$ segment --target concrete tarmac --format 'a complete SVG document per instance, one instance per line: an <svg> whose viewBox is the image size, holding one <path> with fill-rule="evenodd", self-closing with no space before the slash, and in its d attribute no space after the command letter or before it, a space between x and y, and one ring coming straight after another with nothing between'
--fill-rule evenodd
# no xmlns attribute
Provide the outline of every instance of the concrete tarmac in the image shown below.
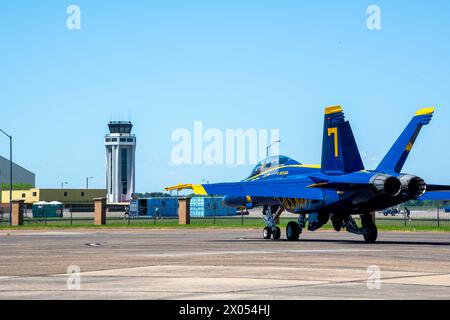
<svg viewBox="0 0 450 320"><path fill-rule="evenodd" d="M381 232L377 244L365 244L360 236L329 231L304 232L298 242L262 240L260 230L232 229L88 230L74 230L67 231L0 231L0 299L390 299L450 299L450 233L420 233ZM68 266L75 266L70 270L82 272L68 275Z"/></svg>

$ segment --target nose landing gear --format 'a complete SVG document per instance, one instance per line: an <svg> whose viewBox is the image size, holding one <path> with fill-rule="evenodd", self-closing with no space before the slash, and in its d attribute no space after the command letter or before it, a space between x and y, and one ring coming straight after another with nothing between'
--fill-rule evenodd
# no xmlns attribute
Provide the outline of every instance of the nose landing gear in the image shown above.
<svg viewBox="0 0 450 320"><path fill-rule="evenodd" d="M265 213L264 215L264 219L266 223L266 227L263 230L263 238L266 239L270 239L272 236L274 240L279 240L281 236L281 231L277 224L279 217L285 209L281 206L279 207L274 217L272 213L272 209L269 205L268 207L264 209Z"/></svg>
<svg viewBox="0 0 450 320"><path fill-rule="evenodd" d="M277 226L276 226L272 228L268 227L265 227L263 230L263 238L266 239L270 239L273 235L273 239L276 240L280 239L281 235L281 231L279 227Z"/></svg>

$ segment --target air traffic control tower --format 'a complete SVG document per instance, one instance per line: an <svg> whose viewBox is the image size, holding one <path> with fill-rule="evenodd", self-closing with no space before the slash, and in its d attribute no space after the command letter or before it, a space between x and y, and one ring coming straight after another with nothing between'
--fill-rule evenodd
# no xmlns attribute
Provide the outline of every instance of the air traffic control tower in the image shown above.
<svg viewBox="0 0 450 320"><path fill-rule="evenodd" d="M128 202L135 191L135 161L136 137L131 132L133 126L131 122L113 121L108 124L110 134L105 135L106 161L106 177L107 199L107 203L119 203Z"/></svg>

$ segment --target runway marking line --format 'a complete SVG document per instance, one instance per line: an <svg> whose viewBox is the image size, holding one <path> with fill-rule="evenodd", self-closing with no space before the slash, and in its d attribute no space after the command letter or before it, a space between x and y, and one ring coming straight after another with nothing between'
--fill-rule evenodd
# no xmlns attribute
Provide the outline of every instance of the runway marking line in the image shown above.
<svg viewBox="0 0 450 320"><path fill-rule="evenodd" d="M280 249L275 249L271 250L256 250L216 251L186 252L163 253L139 254L131 254L126 256L152 257L181 257L198 256L221 255L242 255L253 254L292 253L337 253L360 252L374 252L385 251L387 250L373 249Z"/></svg>

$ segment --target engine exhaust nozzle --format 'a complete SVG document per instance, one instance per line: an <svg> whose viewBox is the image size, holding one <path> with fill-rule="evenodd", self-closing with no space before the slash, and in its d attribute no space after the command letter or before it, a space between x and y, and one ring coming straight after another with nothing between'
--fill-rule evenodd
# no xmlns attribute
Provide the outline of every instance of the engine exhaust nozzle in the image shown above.
<svg viewBox="0 0 450 320"><path fill-rule="evenodd" d="M371 182L376 191L380 193L388 195L393 197L399 195L402 189L402 185L399 179L395 177L384 174L378 174L372 178Z"/></svg>
<svg viewBox="0 0 450 320"><path fill-rule="evenodd" d="M411 175L403 175L399 177L402 187L402 192L407 192L408 196L412 197L413 198L418 198L423 195L426 191L427 187L425 181L421 178L417 176Z"/></svg>

